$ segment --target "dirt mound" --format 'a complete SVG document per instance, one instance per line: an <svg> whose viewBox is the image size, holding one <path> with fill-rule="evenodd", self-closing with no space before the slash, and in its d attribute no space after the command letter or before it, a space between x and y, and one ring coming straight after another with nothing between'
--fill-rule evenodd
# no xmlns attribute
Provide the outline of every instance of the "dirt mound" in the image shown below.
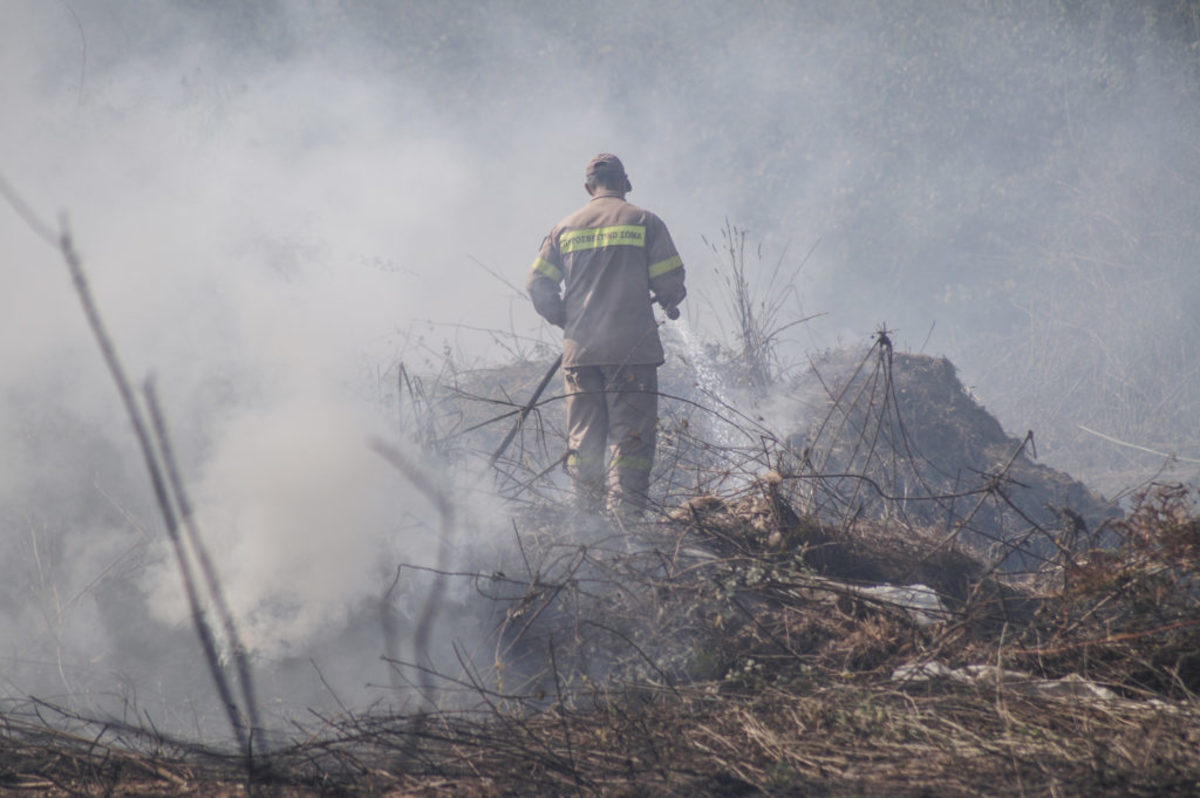
<svg viewBox="0 0 1200 798"><path fill-rule="evenodd" d="M804 476L791 499L821 517L895 519L916 527L942 527L966 544L983 550L1008 570L1034 570L1046 564L1060 550L1055 541L1063 535L1090 535L1119 513L1117 506L1067 474L1036 462L1033 432L1020 439L1007 434L997 420L963 387L950 360L922 355L893 352L884 335L868 352L844 350L825 357L790 388L809 412L788 439L796 474Z"/></svg>

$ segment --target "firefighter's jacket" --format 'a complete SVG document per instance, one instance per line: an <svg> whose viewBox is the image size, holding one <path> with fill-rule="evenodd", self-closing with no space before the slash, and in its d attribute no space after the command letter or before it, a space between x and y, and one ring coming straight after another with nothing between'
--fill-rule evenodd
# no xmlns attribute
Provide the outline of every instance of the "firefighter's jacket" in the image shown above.
<svg viewBox="0 0 1200 798"><path fill-rule="evenodd" d="M529 273L526 286L537 312L549 322L564 328L563 366L660 365L665 357L652 310L652 297L665 307L675 306L685 297L684 267L665 225L656 215L625 201L619 194L601 191L588 204L556 225L544 241Z"/></svg>

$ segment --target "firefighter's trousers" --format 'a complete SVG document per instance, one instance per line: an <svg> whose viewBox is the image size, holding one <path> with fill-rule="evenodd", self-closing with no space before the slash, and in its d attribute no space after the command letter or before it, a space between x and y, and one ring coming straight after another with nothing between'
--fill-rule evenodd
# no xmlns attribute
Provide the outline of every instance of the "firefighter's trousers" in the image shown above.
<svg viewBox="0 0 1200 798"><path fill-rule="evenodd" d="M639 512L645 508L656 444L657 404L657 367L652 365L590 366L567 368L565 372L568 440L567 464L580 505L589 510L601 510L607 497L609 507L615 510Z"/></svg>

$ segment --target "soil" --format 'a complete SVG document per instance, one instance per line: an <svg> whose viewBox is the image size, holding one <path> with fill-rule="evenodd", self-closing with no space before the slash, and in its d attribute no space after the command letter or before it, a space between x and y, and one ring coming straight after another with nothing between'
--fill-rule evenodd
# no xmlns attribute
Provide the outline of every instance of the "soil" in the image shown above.
<svg viewBox="0 0 1200 798"><path fill-rule="evenodd" d="M897 518L916 527L941 527L1008 571L1035 571L1057 555L1062 535L1103 535L1102 526L1121 515L1119 507L1067 474L1036 462L1035 433L1012 437L961 383L952 364L944 358L892 351L890 346L877 345L868 351L843 351L829 355L793 384L792 391L808 411L788 438L797 472L828 476L807 500L835 512L881 519Z"/></svg>

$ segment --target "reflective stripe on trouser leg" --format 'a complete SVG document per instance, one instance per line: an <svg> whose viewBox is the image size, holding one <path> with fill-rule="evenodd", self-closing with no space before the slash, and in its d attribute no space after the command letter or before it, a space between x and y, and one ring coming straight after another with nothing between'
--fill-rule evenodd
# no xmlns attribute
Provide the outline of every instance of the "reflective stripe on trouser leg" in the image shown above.
<svg viewBox="0 0 1200 798"><path fill-rule="evenodd" d="M577 500L584 508L594 510L603 508L605 489L605 470L609 417L605 391L605 374L599 367L576 367L564 369L567 419L567 467L575 489Z"/></svg>
<svg viewBox="0 0 1200 798"><path fill-rule="evenodd" d="M615 390L610 389L608 406L609 420L609 437L612 442L611 484L614 509L642 510L646 506L656 445L657 407L657 366L639 365L608 369L610 384Z"/></svg>

